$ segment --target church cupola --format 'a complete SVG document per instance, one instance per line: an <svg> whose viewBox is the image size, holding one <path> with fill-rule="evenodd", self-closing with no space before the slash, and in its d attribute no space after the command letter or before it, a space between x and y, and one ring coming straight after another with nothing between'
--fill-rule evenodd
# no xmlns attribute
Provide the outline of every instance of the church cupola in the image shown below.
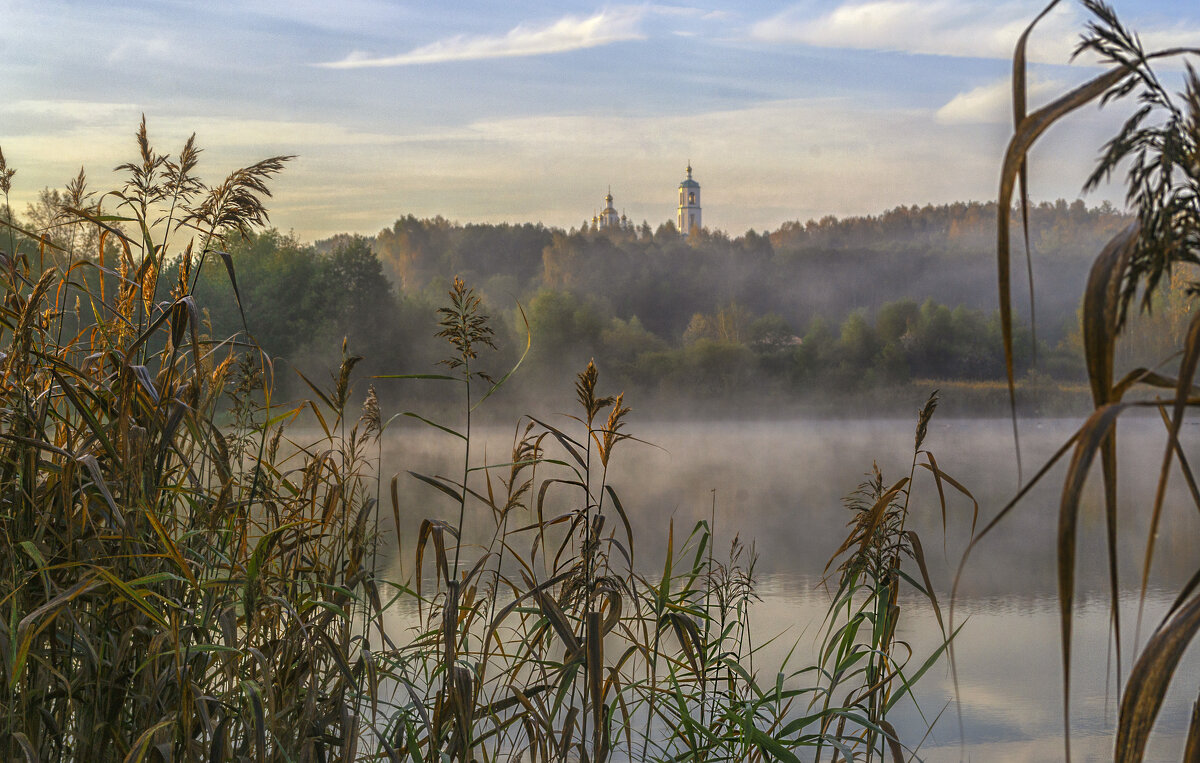
<svg viewBox="0 0 1200 763"><path fill-rule="evenodd" d="M605 197L605 207L598 216L598 226L600 229L611 228L616 229L619 225L619 216L613 204L614 197L611 193L611 186Z"/></svg>
<svg viewBox="0 0 1200 763"><path fill-rule="evenodd" d="M686 171L687 175L685 180L679 184L679 199L677 227L681 234L688 235L694 230L702 229L700 194L700 185L692 177L692 168L689 161Z"/></svg>

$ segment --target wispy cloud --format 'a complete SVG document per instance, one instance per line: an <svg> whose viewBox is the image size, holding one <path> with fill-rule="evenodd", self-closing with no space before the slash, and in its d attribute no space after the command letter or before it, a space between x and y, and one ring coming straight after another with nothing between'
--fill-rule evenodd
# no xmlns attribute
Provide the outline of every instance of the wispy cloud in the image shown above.
<svg viewBox="0 0 1200 763"><path fill-rule="evenodd" d="M1025 2L993 2L989 0L848 0L824 15L812 15L808 5L793 7L752 27L751 33L756 39L778 43L796 43L824 47L898 51L911 53L982 58L1010 58L1016 41L1038 8ZM1077 14L1065 4L1042 21L1031 44L1030 59L1065 63L1074 44L1079 27Z"/></svg>
<svg viewBox="0 0 1200 763"><path fill-rule="evenodd" d="M673 215L672 194L689 156L705 191L709 224L733 232L776 226L785 220L877 212L900 203L919 204L994 197L994 172L1009 130L986 124L951 130L940 127L929 109L875 109L844 98L776 100L738 109L667 115L550 114L474 121L445 131L407 136L402 143L371 148L381 169L376 177L358 179L363 203L384 220L398 208L422 216L451 213L468 219L497 221L531 219L568 227L592 215L610 182L619 207L635 220L647 219L653 226ZM1079 131L1046 138L1053 152L1038 166L1038 197L1074 197L1104 130L1087 120Z"/></svg>
<svg viewBox="0 0 1200 763"><path fill-rule="evenodd" d="M172 49L171 43L164 35L159 37L141 38L130 37L122 40L115 45L106 57L106 61L110 64L115 64L129 61L166 59L171 55Z"/></svg>
<svg viewBox="0 0 1200 763"><path fill-rule="evenodd" d="M1012 94L1010 78L1006 77L956 95L936 112L936 118L939 123L947 125L980 124L1003 124L1012 122ZM1044 80L1034 76L1027 81L1027 96L1032 105L1045 98L1059 92L1065 92L1067 86L1064 82L1055 80Z"/></svg>
<svg viewBox="0 0 1200 763"><path fill-rule="evenodd" d="M1146 50L1154 50L1179 47L1196 48L1196 39L1200 38L1200 27L1183 23L1177 23L1167 27L1138 29L1138 34Z"/></svg>
<svg viewBox="0 0 1200 763"><path fill-rule="evenodd" d="M766 42L803 44L821 47L878 50L959 57L1011 59L1018 37L1044 4L1022 0L846 0L825 14L813 14L810 4L796 5L751 27L751 37ZM1062 4L1041 21L1029 44L1028 59L1033 62L1066 63L1074 50L1085 21L1083 14L1071 4ZM1165 27L1137 27L1147 49L1192 45L1200 31L1194 24L1180 23Z"/></svg>
<svg viewBox="0 0 1200 763"><path fill-rule="evenodd" d="M115 116L126 118L137 113L137 106L131 103L99 101L91 101L79 99L24 99L9 103L6 108L11 115L22 117L39 116L73 120L82 120L109 119Z"/></svg>
<svg viewBox="0 0 1200 763"><path fill-rule="evenodd" d="M645 7L606 9L588 17L567 16L545 25L520 24L502 36L477 36L457 35L393 56L375 57L357 50L341 61L322 63L317 66L341 69L373 67L388 67L551 54L600 46L620 41L642 39L641 22L648 11Z"/></svg>

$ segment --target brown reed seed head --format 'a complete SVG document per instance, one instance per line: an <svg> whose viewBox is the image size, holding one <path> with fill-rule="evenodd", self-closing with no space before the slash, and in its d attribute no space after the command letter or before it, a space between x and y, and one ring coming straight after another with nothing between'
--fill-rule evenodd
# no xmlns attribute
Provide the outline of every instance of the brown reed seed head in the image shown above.
<svg viewBox="0 0 1200 763"><path fill-rule="evenodd" d="M914 452L919 451L927 434L928 425L939 401L939 390L935 389L931 394L919 412L918 423L915 436L914 444Z"/></svg>
<svg viewBox="0 0 1200 763"><path fill-rule="evenodd" d="M613 403L613 397L596 397L595 391L598 380L598 371L593 360L590 360L586 369L578 374L575 386L578 400L586 413L586 422L589 428L600 411Z"/></svg>
<svg viewBox="0 0 1200 763"><path fill-rule="evenodd" d="M122 189L115 194L123 203L134 204L144 209L162 199L165 191L158 181L159 171L166 162L167 156L156 153L149 142L145 118L143 114L136 136L139 152L138 160L118 165L114 170L127 172L129 177Z"/></svg>
<svg viewBox="0 0 1200 763"><path fill-rule="evenodd" d="M382 432L382 423L379 403L374 385L370 385L362 409L360 420L363 424L364 428L364 433L366 436L377 435Z"/></svg>
<svg viewBox="0 0 1200 763"><path fill-rule="evenodd" d="M452 305L438 309L440 330L436 333L437 337L444 338L454 347L456 355L439 362L453 369L465 367L477 356L477 348L483 346L496 349L489 316L481 311L481 300L472 288L468 287L462 279L455 275L452 287L448 293Z"/></svg>
<svg viewBox="0 0 1200 763"><path fill-rule="evenodd" d="M344 337L342 344L342 361L335 382L334 398L339 411L344 411L349 395L352 370L363 358L357 355L350 355L348 349L348 339Z"/></svg>
<svg viewBox="0 0 1200 763"><path fill-rule="evenodd" d="M0 192L7 196L11 190L11 179L16 174L16 170L8 167L1 147L0 150Z"/></svg>
<svg viewBox="0 0 1200 763"><path fill-rule="evenodd" d="M172 214L176 205L186 208L192 200L204 191L204 185L193 173L202 150L195 145L195 134L193 133L187 140L176 161L167 157L164 165L166 195L171 199ZM164 215L155 222L162 222L168 215Z"/></svg>
<svg viewBox="0 0 1200 763"><path fill-rule="evenodd" d="M609 414L608 420L604 429L599 449L602 464L607 467L613 449L617 443L630 437L620 431L624 425L624 418L632 409L623 405L623 393L619 393L613 402Z"/></svg>

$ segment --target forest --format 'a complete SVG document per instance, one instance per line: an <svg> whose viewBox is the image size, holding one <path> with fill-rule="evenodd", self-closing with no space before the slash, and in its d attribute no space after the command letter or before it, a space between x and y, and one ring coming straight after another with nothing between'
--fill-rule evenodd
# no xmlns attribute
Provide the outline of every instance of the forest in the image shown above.
<svg viewBox="0 0 1200 763"><path fill-rule="evenodd" d="M614 384L647 398L684 396L691 399L758 401L884 398L900 389L905 409L929 384L994 385L1005 376L990 240L994 239L995 203L898 207L875 216L788 222L773 231L749 231L738 237L705 229L685 238L669 223L618 230L559 229L537 224L466 224L405 216L372 237L345 233L309 244L271 227L230 239L226 246L242 302L240 306L227 270L215 265L199 274L195 290L214 338L230 338L246 327L265 351L313 379L340 362L334 351L345 338L369 374L402 367L415 373L432 367L440 350L430 330L433 313L454 276L474 285L496 323L499 366L515 362L529 337L528 376L553 386L592 359L605 367ZM1050 388L1075 387L1085 378L1076 300L1093 252L1130 220L1111 206L1059 200L1030 207L1031 266L1038 285L1032 324L1026 287L1015 290L1017 375ZM1156 358L1183 332L1183 289L1167 284L1159 313L1137 318L1121 351L1132 364ZM55 220L72 191L45 191L18 221L49 236L60 235ZM277 380L286 391L307 388L298 374L285 373ZM169 279L178 277L179 261L165 264ZM527 395L543 394L539 381L525 385Z"/></svg>
<svg viewBox="0 0 1200 763"><path fill-rule="evenodd" d="M511 364L522 352L527 328L532 341L526 372L534 380L562 380L593 358L619 387L651 397L666 392L707 399L823 399L902 388L911 381L996 382L1005 375L989 239L994 236L995 204L965 203L956 205L897 208L879 216L787 223L775 231L731 237L717 230L682 238L671 224L620 231L564 230L531 224L461 224L404 216L372 238L345 234L308 245L275 230L256 233L230 247L252 333L269 352L305 368L336 364L329 352L345 336L370 373L394 368L398 359L412 372L430 368L438 350L429 330L434 308L455 275L477 286L487 310L497 317L498 365ZM1088 254L1128 221L1111 207L1059 201L1033 207L1030 223L1037 286L1037 378L1073 384L1085 378L1074 295L1087 276ZM231 336L242 326L227 274L212 267L198 283L197 295L208 308L216 336ZM1035 357L1027 300L1017 289L1016 371L1027 376ZM1129 343L1148 358L1160 348Z"/></svg>

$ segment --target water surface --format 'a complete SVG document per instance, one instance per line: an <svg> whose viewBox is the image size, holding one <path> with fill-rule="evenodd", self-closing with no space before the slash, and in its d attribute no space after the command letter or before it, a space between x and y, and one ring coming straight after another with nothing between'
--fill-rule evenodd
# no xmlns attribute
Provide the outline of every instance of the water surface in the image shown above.
<svg viewBox="0 0 1200 763"><path fill-rule="evenodd" d="M779 636L754 665L763 674L797 642L792 668L815 661L815 646L829 598L821 582L829 557L843 539L850 514L840 502L877 462L888 484L911 473L914 422L894 420L657 423L639 428L634 418L630 433L648 443L622 442L609 468L608 481L617 489L637 537L635 564L645 572L658 568L672 527L677 546L700 519L713 519L719 554L737 537L756 551L759 602L753 612L756 637ZM978 548L965 567L955 604L955 619L967 621L956 643L958 693L948 670L935 669L924 677L914 706L900 710L893 720L907 744L919 743L931 719L941 715L919 752L927 760L1060 760L1062 756L1062 670L1055 571L1055 543L1064 463L1052 471ZM1085 493L1081 515L1071 720L1074 753L1079 760L1108 758L1116 712L1116 669L1111 647L1102 497L1097 474ZM1140 572L1154 490L1164 447L1162 422L1149 417L1121 422L1120 431L1121 561L1124 673L1128 673L1140 596ZM1017 492L1018 479L1011 423L1007 420L935 420L924 443L942 469L969 488L979 503L980 528ZM1142 642L1181 586L1200 565L1200 517L1175 470L1139 635ZM910 526L920 533L945 612L955 572L971 533L973 503L947 486L945 530L936 485L926 470L916 470ZM456 440L407 425L403 431L389 433L383 463L405 470L456 475L462 461ZM1200 671L1200 659L1186 654L1153 740L1150 759L1179 759ZM415 483L401 492L404 556L395 562L394 574L411 574L413 537L423 516L453 519L458 511L434 491ZM1077 421L1038 420L1021 424L1021 445L1027 479L1071 436ZM912 595L905 603L900 636L913 644L918 664L937 642L938 630L931 608ZM474 456L493 464L507 461L514 430L487 429ZM1184 426L1185 453L1196 454L1200 427ZM479 515L468 522L482 538L490 522ZM548 506L566 509L571 498L552 494ZM574 424L564 418L552 422L567 429Z"/></svg>

